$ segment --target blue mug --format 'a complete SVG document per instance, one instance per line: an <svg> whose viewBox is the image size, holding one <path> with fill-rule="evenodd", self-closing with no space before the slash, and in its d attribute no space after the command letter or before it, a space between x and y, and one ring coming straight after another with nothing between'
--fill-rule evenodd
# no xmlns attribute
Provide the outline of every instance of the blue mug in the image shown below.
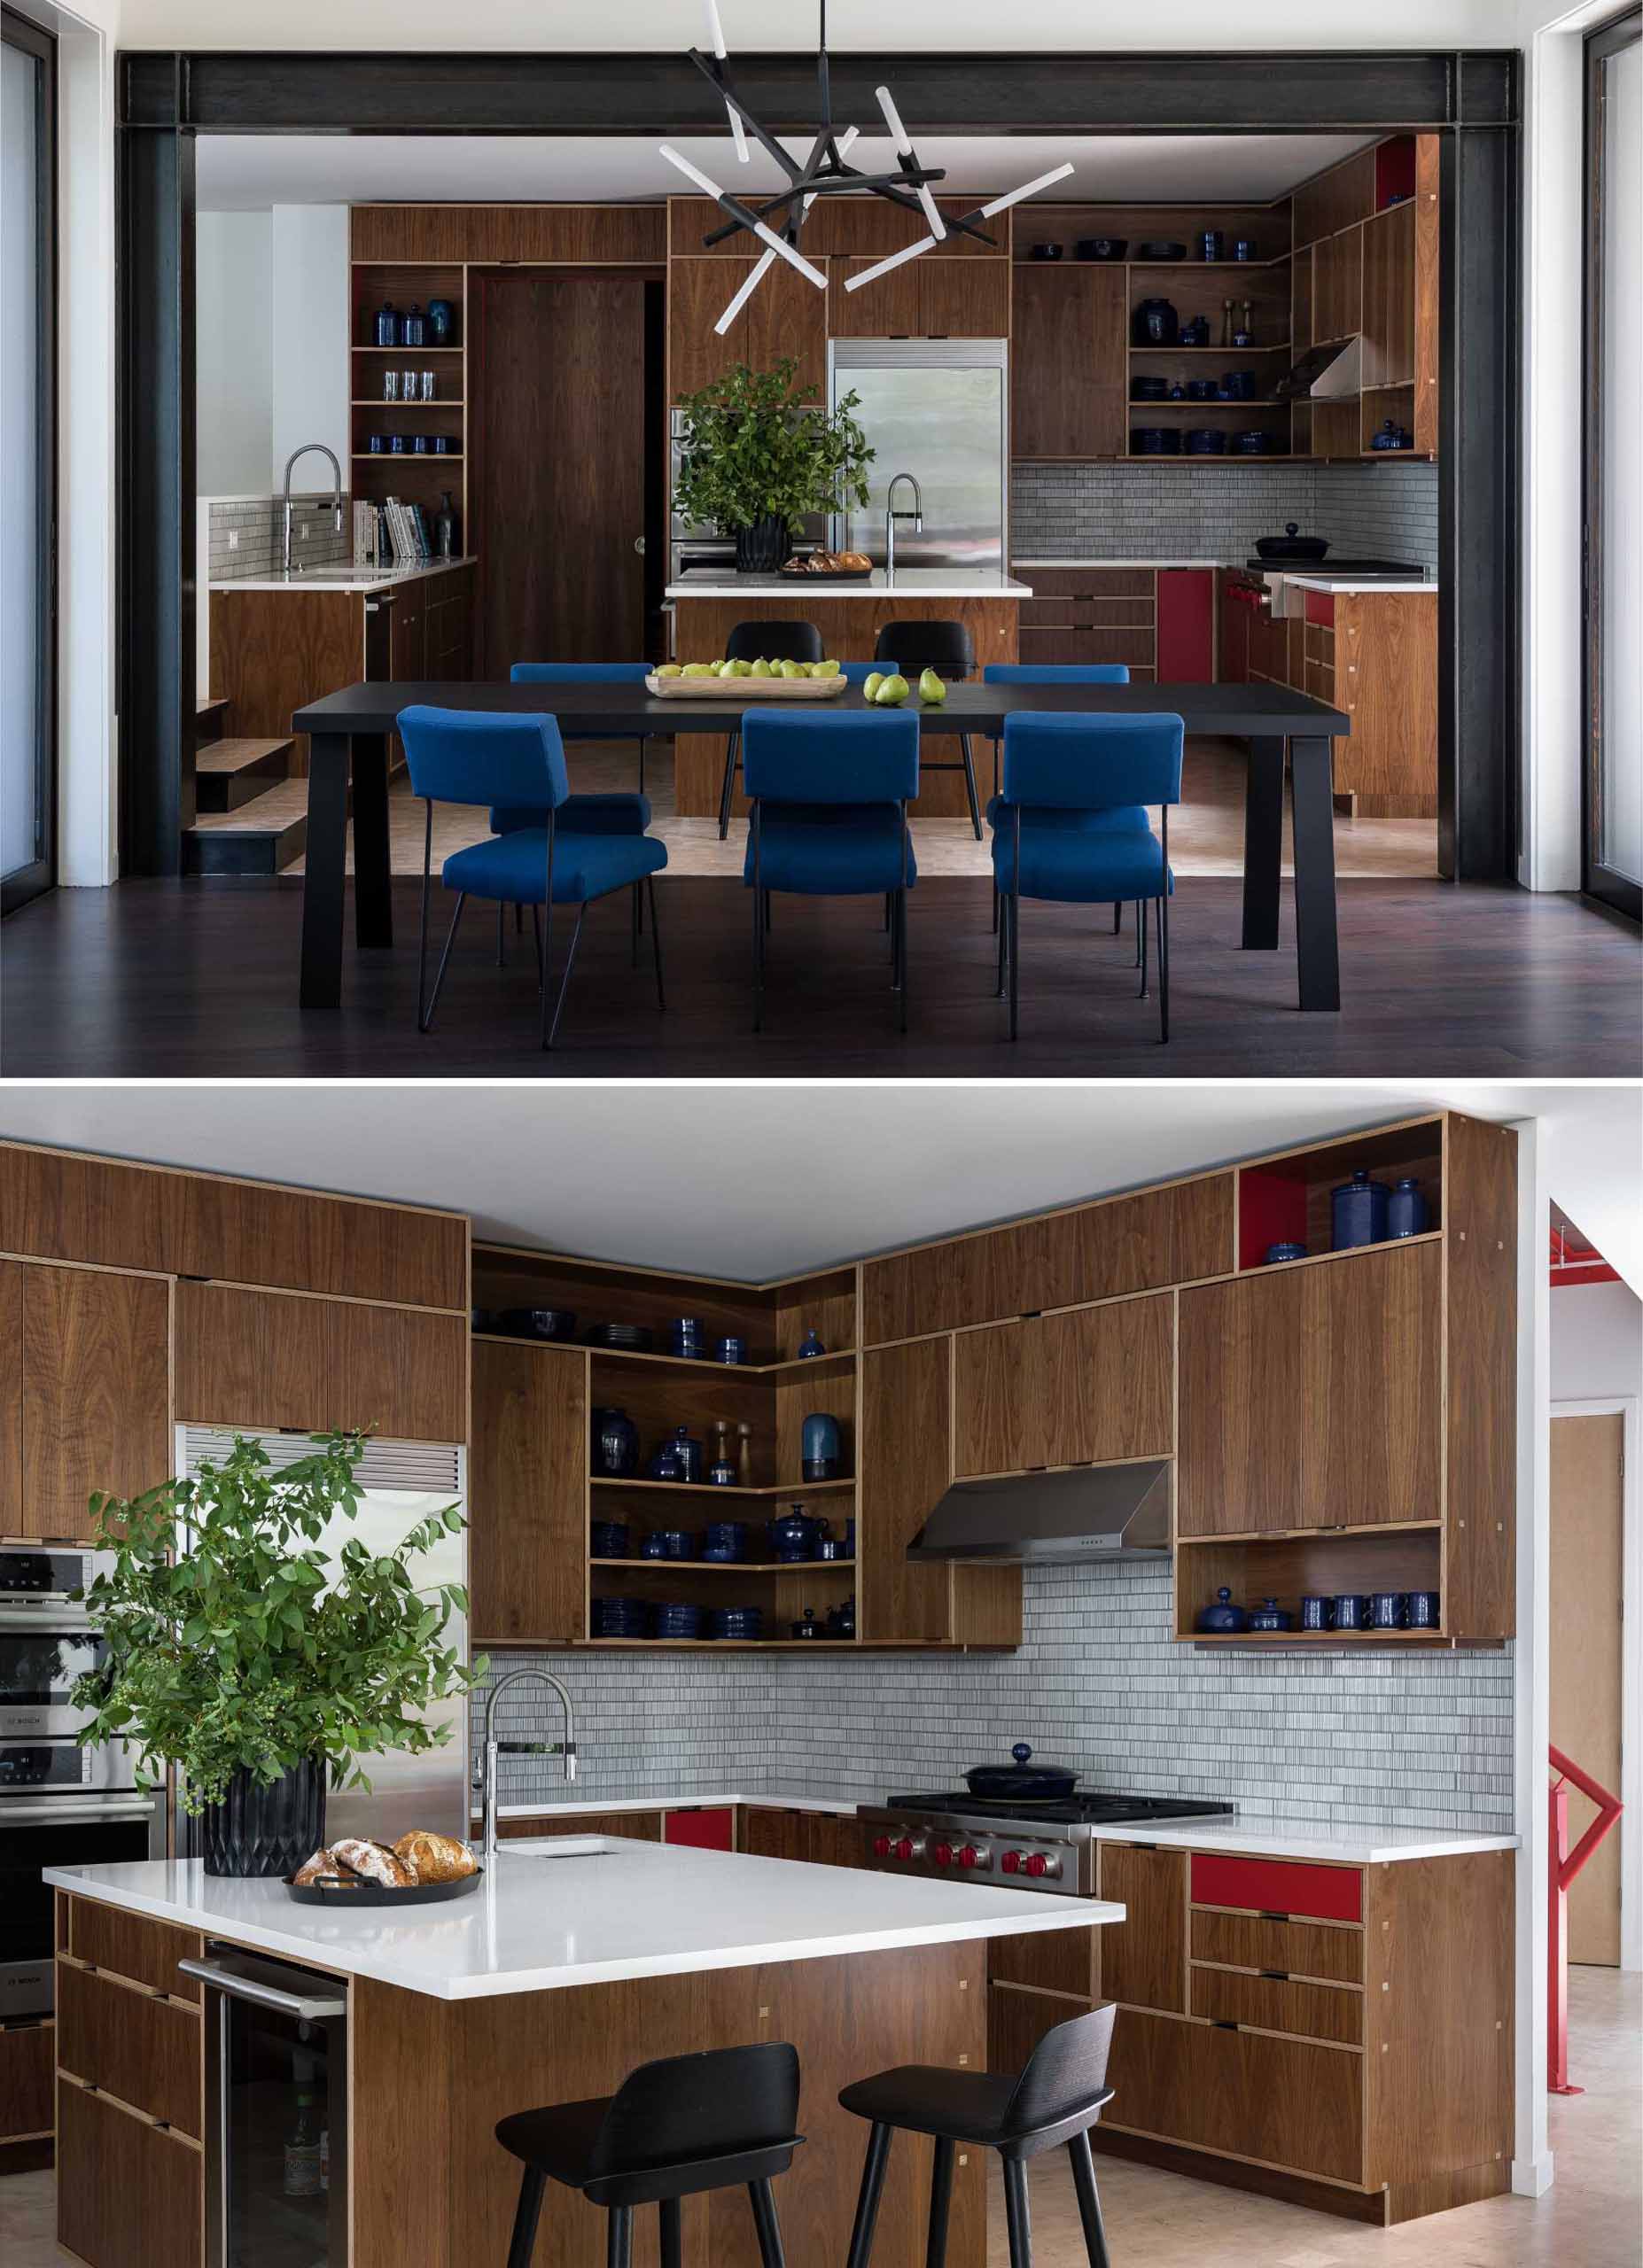
<svg viewBox="0 0 1643 2268"><path fill-rule="evenodd" d="M1304 1595L1300 1601L1300 1629L1326 1632L1331 1626L1332 1615L1332 1601L1327 1596L1320 1595Z"/></svg>
<svg viewBox="0 0 1643 2268"><path fill-rule="evenodd" d="M1439 1594L1435 1590L1415 1590L1406 1594L1406 1627L1412 1629L1436 1629L1439 1624Z"/></svg>
<svg viewBox="0 0 1643 2268"><path fill-rule="evenodd" d="M385 454L387 449L387 438L380 432L374 432L369 437L368 448L370 454Z"/></svg>
<svg viewBox="0 0 1643 2268"><path fill-rule="evenodd" d="M1370 1626L1376 1629L1396 1629L1403 1627L1406 1595L1399 1592L1382 1592L1370 1595Z"/></svg>
<svg viewBox="0 0 1643 2268"><path fill-rule="evenodd" d="M403 454L407 452L407 436L401 433L394 433L389 437L389 454Z"/></svg>
<svg viewBox="0 0 1643 2268"><path fill-rule="evenodd" d="M454 453L449 437L442 434L432 437L432 452L437 454L448 454Z"/></svg>
<svg viewBox="0 0 1643 2268"><path fill-rule="evenodd" d="M715 1347L715 1359L722 1364L736 1365L744 1363L746 1358L746 1343L743 1338L727 1335L718 1340Z"/></svg>
<svg viewBox="0 0 1643 2268"><path fill-rule="evenodd" d="M1366 1627L1369 1602L1365 1595L1342 1594L1334 1598L1334 1627L1337 1630L1359 1631Z"/></svg>
<svg viewBox="0 0 1643 2268"><path fill-rule="evenodd" d="M1252 239L1237 239L1234 244L1234 259L1241 263L1253 261L1256 257L1256 245Z"/></svg>

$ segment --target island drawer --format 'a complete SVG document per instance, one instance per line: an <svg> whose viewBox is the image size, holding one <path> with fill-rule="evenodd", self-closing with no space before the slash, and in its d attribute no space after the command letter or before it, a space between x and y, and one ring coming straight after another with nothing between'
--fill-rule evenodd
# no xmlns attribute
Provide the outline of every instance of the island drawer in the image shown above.
<svg viewBox="0 0 1643 2268"><path fill-rule="evenodd" d="M76 2178L58 2179L57 2237L60 2245L95 2268L200 2268L203 2234L202 2155L198 2146L66 2078L59 2078L57 2093L58 2163Z"/></svg>
<svg viewBox="0 0 1643 2268"><path fill-rule="evenodd" d="M607 1813L569 1814L554 1810L544 1814L499 1820L497 1825L498 1838L590 1836L656 1842L662 1840L662 1813L658 1811L618 1811Z"/></svg>
<svg viewBox="0 0 1643 2268"><path fill-rule="evenodd" d="M1363 2044L1363 1992L1349 1986L1315 1984L1194 1964L1191 1970L1191 2012L1213 2023L1238 2023L1269 2031L1352 2046Z"/></svg>
<svg viewBox="0 0 1643 2268"><path fill-rule="evenodd" d="M1262 1914L1244 1914L1195 1909L1191 1916L1191 1954L1195 1961L1333 1983L1361 1984L1364 1974L1364 1936L1357 1928L1313 1922L1286 1920Z"/></svg>
<svg viewBox="0 0 1643 2268"><path fill-rule="evenodd" d="M201 2133L202 2043L199 2010L59 1959L57 1972L58 2063L62 2070L152 2119L199 2140Z"/></svg>
<svg viewBox="0 0 1643 2268"><path fill-rule="evenodd" d="M183 1957L199 1958L204 1947L200 1936L175 1926L76 1896L70 1899L66 1950L80 1961L198 2005L201 1996L199 1981L180 1972L176 1964Z"/></svg>
<svg viewBox="0 0 1643 2268"><path fill-rule="evenodd" d="M1263 1913L1350 1922L1362 1919L1362 1877L1359 1868L1195 1852L1191 1860L1191 1899L1195 1905L1250 1909Z"/></svg>

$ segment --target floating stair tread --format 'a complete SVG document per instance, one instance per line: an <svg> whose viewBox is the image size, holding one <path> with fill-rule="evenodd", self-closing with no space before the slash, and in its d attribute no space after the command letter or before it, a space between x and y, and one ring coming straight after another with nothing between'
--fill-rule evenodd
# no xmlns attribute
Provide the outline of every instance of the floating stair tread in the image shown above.
<svg viewBox="0 0 1643 2268"><path fill-rule="evenodd" d="M268 834L282 830L307 819L308 783L305 777L279 782L252 800L230 811L198 813L192 832L199 833Z"/></svg>
<svg viewBox="0 0 1643 2268"><path fill-rule="evenodd" d="M203 697L197 700L197 714L202 718L226 709L229 704L228 696Z"/></svg>
<svg viewBox="0 0 1643 2268"><path fill-rule="evenodd" d="M292 753L295 744L290 736L275 738L227 737L208 743L196 753L196 771L233 774L282 753Z"/></svg>

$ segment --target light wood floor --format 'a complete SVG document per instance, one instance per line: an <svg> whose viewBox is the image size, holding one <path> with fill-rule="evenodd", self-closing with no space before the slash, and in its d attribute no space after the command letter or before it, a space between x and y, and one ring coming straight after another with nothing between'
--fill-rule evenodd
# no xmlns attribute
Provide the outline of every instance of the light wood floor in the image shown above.
<svg viewBox="0 0 1643 2268"><path fill-rule="evenodd" d="M1243 753L1238 743L1196 736L1188 742L1182 805L1170 815L1171 866L1181 875L1240 875L1242 866ZM647 757L646 786L653 805L653 829L668 845L669 874L697 876L741 875L746 829L739 819L720 844L714 819L674 816L671 753L658 742ZM1337 868L1343 878L1431 877L1437 874L1437 822L1419 819L1351 819L1337 815L1335 830ZM990 842L977 843L966 820L915 820L915 846L921 874L986 875ZM636 752L632 743L590 743L573 746L567 757L573 791L629 790L636 786ZM392 863L395 874L421 874L424 815L401 773L391 803ZM435 810L434 864L487 834L483 811L442 804ZM985 804L993 776L990 743L977 743L977 783ZM1284 872L1290 872L1286 819ZM302 872L300 860L287 872Z"/></svg>
<svg viewBox="0 0 1643 2268"><path fill-rule="evenodd" d="M1357 2268L1370 2262L1386 2268L1637 2268L1639 2256L1639 2028L1643 1980L1612 1970L1577 1967L1570 1971L1571 2065L1588 2093L1551 2101L1549 2122L1558 2180L1539 2200L1506 2196L1383 2232L1117 2160L1097 2158L1112 2268ZM38 2171L0 2179L0 2257L8 2268L74 2268L74 2257L55 2245L53 2176ZM1063 2153L1031 2175L1036 2268L1084 2268L1085 2257ZM1008 2268L1001 2201L995 2194L989 2214L989 2268ZM791 2231L794 2268L834 2268L805 2261Z"/></svg>

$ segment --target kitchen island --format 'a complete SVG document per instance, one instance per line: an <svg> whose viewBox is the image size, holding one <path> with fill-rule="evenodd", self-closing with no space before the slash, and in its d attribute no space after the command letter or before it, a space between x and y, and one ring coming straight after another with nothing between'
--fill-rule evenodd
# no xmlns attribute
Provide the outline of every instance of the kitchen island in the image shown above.
<svg viewBox="0 0 1643 2268"><path fill-rule="evenodd" d="M201 2258L214 2124L205 2100L206 2045L199 1984L176 1964L221 1948L285 1961L347 1981L348 2257L352 2268L446 2268L505 2258L518 2168L493 2139L496 2120L515 2110L610 2093L635 2065L659 2056L765 2040L790 2039L802 2060L801 2150L776 2188L791 2268L834 2268L846 2249L867 2130L835 2101L848 2081L903 2062L986 2068L986 1941L1123 1921L1122 1904L1071 1900L602 1837L513 1840L471 1897L395 1915L298 1906L279 1884L206 1877L198 1860L49 1869L58 1897L59 2241L97 2268L195 2268ZM876 2268L914 2268L923 2256L931 2145L907 2135L893 2150L874 2255ZM686 2203L684 2257L697 2268L723 2268L757 2257L745 2198L736 2191ZM604 2257L604 2214L557 2189L543 2214L536 2268L594 2268ZM949 2257L954 2268L981 2268L985 2254L984 2165L967 2152L955 2178Z"/></svg>
<svg viewBox="0 0 1643 2268"><path fill-rule="evenodd" d="M692 571L667 586L665 595L674 615L674 653L681 662L721 657L731 629L748 621L804 619L815 625L828 656L844 660L872 660L879 632L887 625L936 620L962 622L969 628L975 649L977 674L988 664L1017 661L1020 602L1032 598L1032 586L1006 576L938 567L905 567L889 582L882 567L858 582L783 575L740 575L712 570ZM675 805L680 817L717 815L725 755L723 737L703 734L680 736L675 742ZM923 817L965 817L967 809L962 770L931 772L923 778L915 811ZM944 737L931 749L933 763L958 765L959 744ZM977 781L984 802L991 788L991 773L984 766ZM733 812L747 809L737 781Z"/></svg>

